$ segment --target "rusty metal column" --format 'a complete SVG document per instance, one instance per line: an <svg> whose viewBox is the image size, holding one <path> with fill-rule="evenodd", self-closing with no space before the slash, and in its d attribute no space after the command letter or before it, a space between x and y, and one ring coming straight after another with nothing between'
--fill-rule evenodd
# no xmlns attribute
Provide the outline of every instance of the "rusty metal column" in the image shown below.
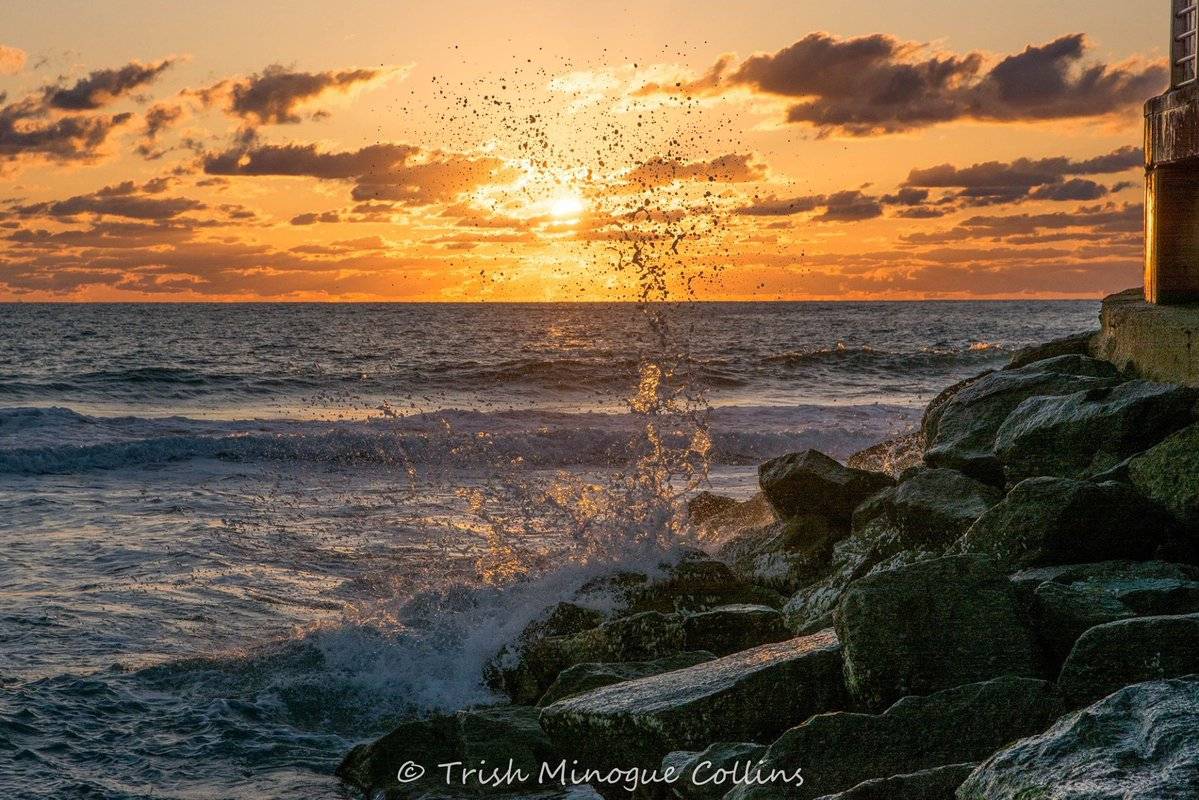
<svg viewBox="0 0 1199 800"><path fill-rule="evenodd" d="M1164 304L1199 302L1199 81L1197 77L1199 33L1199 0L1171 0L1171 37L1172 85L1169 91L1146 104L1145 152L1147 165L1145 294L1148 302Z"/></svg>

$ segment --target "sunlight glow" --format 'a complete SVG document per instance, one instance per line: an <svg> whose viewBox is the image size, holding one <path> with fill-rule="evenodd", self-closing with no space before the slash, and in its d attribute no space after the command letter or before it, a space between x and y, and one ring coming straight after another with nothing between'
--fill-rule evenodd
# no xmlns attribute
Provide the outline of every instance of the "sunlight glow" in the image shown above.
<svg viewBox="0 0 1199 800"><path fill-rule="evenodd" d="M553 217L561 219L579 217L586 209L586 202L580 197L572 195L567 195L556 198L552 201L550 207L550 212Z"/></svg>

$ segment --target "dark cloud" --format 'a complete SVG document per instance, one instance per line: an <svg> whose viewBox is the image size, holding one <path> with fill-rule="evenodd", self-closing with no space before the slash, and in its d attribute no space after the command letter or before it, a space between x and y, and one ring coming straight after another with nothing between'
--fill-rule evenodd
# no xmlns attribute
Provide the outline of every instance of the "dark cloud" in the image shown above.
<svg viewBox="0 0 1199 800"><path fill-rule="evenodd" d="M490 183L503 182L510 178L501 160L488 157L471 157L445 153L424 154L419 148L400 144L371 145L356 151L322 152L313 145L270 145L245 147L207 156L204 160L204 172L213 175L267 176L303 176L326 180L353 181L352 198L357 201L387 202L405 205L427 205L432 203L453 201L462 194Z"/></svg>
<svg viewBox="0 0 1199 800"><path fill-rule="evenodd" d="M1034 159L1023 158L1010 162L985 162L962 168L947 164L924 169L914 169L910 173L905 185L916 187L951 188L1034 187L1061 182L1066 176L1084 176L1119 173L1143 166L1144 160L1143 152L1140 148L1129 146L1092 159L1076 160L1065 157Z"/></svg>
<svg viewBox="0 0 1199 800"><path fill-rule="evenodd" d="M868 195L859 190L846 190L827 195L811 195L780 199L776 197L757 199L751 204L736 210L739 215L762 217L789 216L820 211L812 219L817 222L856 222L882 217L887 206L917 207L928 200L929 192L919 189L903 188L894 194L879 196Z"/></svg>
<svg viewBox="0 0 1199 800"><path fill-rule="evenodd" d="M826 222L854 222L872 219L882 216L884 207L878 198L865 195L859 190L837 192L825 199L825 212L815 217L815 221Z"/></svg>
<svg viewBox="0 0 1199 800"><path fill-rule="evenodd" d="M677 159L656 158L638 166L629 172L625 178L628 184L648 188L653 188L669 184L676 181L701 181L727 183L739 183L759 181L765 178L765 169L748 154L727 154L707 161L688 162Z"/></svg>
<svg viewBox="0 0 1199 800"><path fill-rule="evenodd" d="M1112 65L1085 63L1086 39L1082 33L1065 36L1042 46L1032 46L989 67L987 59L979 52L961 55L932 53L925 44L902 41L885 33L841 40L826 33L814 33L775 53L754 55L740 62L726 55L698 81L667 86L654 83L641 88L638 93L718 94L740 88L797 100L788 110L787 121L811 125L826 134L835 132L855 136L900 132L965 118L999 122L1100 117L1132 109L1167 84L1167 71L1162 65L1128 63Z"/></svg>
<svg viewBox="0 0 1199 800"><path fill-rule="evenodd" d="M94 71L68 88L47 87L44 91L47 105L55 109L70 111L89 111L98 109L154 81L159 75L173 64L173 60L168 59L148 64L135 61L116 69L104 69Z"/></svg>
<svg viewBox="0 0 1199 800"><path fill-rule="evenodd" d="M1056 212L1040 214L984 215L970 217L951 229L935 232L917 232L902 237L906 243L918 245L931 245L975 239L1008 240L1014 237L1039 237L1045 231L1063 231L1069 229L1084 229L1083 234L1102 234L1106 236L1126 234L1137 234L1142 230L1144 209L1141 204L1079 206L1074 212Z"/></svg>
<svg viewBox="0 0 1199 800"><path fill-rule="evenodd" d="M329 93L347 93L360 86L397 74L397 68L361 69L318 72L298 72L276 64L246 78L227 81L196 93L206 104L224 100L227 112L254 125L299 123L302 119L297 110Z"/></svg>
<svg viewBox="0 0 1199 800"><path fill-rule="evenodd" d="M138 187L131 180L120 184L105 187L93 193L73 196L62 200L14 206L11 211L15 216L26 218L38 217L68 219L81 215L113 216L141 220L168 220L188 212L206 208L205 204L193 199L180 197L166 198L151 196L165 190L165 186L155 180Z"/></svg>
<svg viewBox="0 0 1199 800"><path fill-rule="evenodd" d="M1047 184L1039 187L1028 196L1032 199L1058 201L1092 201L1100 199L1108 194L1108 188L1089 179L1075 178L1061 183Z"/></svg>

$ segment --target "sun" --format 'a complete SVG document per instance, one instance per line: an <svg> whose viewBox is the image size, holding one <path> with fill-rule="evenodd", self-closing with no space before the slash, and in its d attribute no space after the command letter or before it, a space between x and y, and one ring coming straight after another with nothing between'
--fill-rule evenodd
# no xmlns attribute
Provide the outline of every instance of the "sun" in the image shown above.
<svg viewBox="0 0 1199 800"><path fill-rule="evenodd" d="M586 202L580 197L576 195L563 195L552 200L550 204L550 215L559 219L578 218L586 209Z"/></svg>

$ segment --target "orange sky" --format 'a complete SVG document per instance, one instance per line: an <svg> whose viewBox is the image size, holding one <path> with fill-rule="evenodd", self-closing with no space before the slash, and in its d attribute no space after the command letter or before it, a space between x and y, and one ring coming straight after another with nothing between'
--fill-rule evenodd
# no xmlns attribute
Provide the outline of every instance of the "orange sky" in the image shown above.
<svg viewBox="0 0 1199 800"><path fill-rule="evenodd" d="M48 2L6 8L0 48L0 300L626 300L661 275L673 298L748 299L1097 296L1139 283L1141 251L1141 103L1165 86L1166 9L1147 14L1125 0L993 3L981 9L953 0L892 0L881 8L846 2L445 2L264 3Z"/></svg>

